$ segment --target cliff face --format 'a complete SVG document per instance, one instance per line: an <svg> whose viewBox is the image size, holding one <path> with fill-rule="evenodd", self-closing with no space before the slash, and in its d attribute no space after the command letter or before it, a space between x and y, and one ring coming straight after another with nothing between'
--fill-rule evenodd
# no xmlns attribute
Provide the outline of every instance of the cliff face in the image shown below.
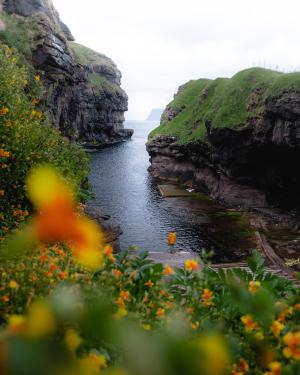
<svg viewBox="0 0 300 375"><path fill-rule="evenodd" d="M133 131L123 128L124 112L127 111L128 99L126 93L120 88L121 74L112 60L105 56L72 42L74 39L69 29L61 21L58 14L50 0L7 0L3 2L4 18L6 29L0 37L6 43L21 50L27 60L41 76L45 89L45 105L53 125L58 128L69 138L89 146L99 146L116 142L130 138Z"/></svg>
<svg viewBox="0 0 300 375"><path fill-rule="evenodd" d="M207 192L214 198L230 205L262 210L273 208L277 208L300 213L300 170L299 166L300 154L300 73L282 74L258 69L239 73L238 79L244 74L245 82L225 80L210 81L206 80L195 81L183 86L163 114L161 124L150 136L150 140L147 146L152 165L150 169L155 176L166 178L177 178L179 182L198 187Z"/></svg>

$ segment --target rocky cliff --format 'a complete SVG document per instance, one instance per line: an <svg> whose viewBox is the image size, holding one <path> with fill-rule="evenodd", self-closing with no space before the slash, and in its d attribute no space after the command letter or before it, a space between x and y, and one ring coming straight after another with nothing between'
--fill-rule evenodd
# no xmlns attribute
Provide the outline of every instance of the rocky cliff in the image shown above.
<svg viewBox="0 0 300 375"><path fill-rule="evenodd" d="M155 176L176 179L181 183L197 187L207 192L214 198L229 205L261 210L272 208L284 209L296 215L300 212L300 96L300 73L283 74L259 68L240 72L231 79L204 80L192 81L181 87L171 103L167 107L162 117L161 124L151 135L147 146L152 165L150 169Z"/></svg>
<svg viewBox="0 0 300 375"><path fill-rule="evenodd" d="M121 80L121 74L112 60L101 54L73 42L74 38L68 28L60 19L58 13L50 0L4 0L3 5L3 19L6 29L0 33L0 39L10 46L19 50L30 67L40 74L45 89L44 100L44 105L54 126L58 128L69 138L88 146L101 146L130 138L133 131L123 128L124 112L127 111L128 99L126 94L120 86Z"/></svg>

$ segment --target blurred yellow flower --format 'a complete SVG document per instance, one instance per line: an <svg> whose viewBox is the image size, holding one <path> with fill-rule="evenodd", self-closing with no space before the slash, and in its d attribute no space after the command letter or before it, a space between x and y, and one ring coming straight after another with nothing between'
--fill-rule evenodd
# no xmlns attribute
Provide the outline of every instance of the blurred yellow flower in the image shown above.
<svg viewBox="0 0 300 375"><path fill-rule="evenodd" d="M13 335L18 334L22 332L25 325L26 319L24 315L11 315L8 320L8 331L10 335Z"/></svg>
<svg viewBox="0 0 300 375"><path fill-rule="evenodd" d="M84 266L91 268L100 268L103 264L103 254L102 250L103 244L103 235L98 226L92 221L77 214L73 195L70 188L51 167L43 166L32 171L27 181L27 187L30 198L39 210L33 221L32 226L33 233L37 240L42 243L54 243L61 242L70 246L74 254L75 259Z"/></svg>
<svg viewBox="0 0 300 375"><path fill-rule="evenodd" d="M68 329L66 333L65 334L64 340L65 344L70 351L74 352L80 345L82 341L82 339L74 329Z"/></svg>
<svg viewBox="0 0 300 375"><path fill-rule="evenodd" d="M128 315L128 314L127 310L123 307L120 307L114 315L115 318L119 320L120 319Z"/></svg>
<svg viewBox="0 0 300 375"><path fill-rule="evenodd" d="M0 109L0 115L6 115L9 111L10 110L6 107L4 107Z"/></svg>
<svg viewBox="0 0 300 375"><path fill-rule="evenodd" d="M300 331L296 331L298 332L290 332L288 333L283 337L283 341L286 346L283 350L283 353L286 358L293 358L297 360L300 360Z"/></svg>
<svg viewBox="0 0 300 375"><path fill-rule="evenodd" d="M259 327L258 323L254 321L253 317L250 315L246 315L241 317L241 320L244 325L247 332L250 332L258 328Z"/></svg>
<svg viewBox="0 0 300 375"><path fill-rule="evenodd" d="M281 363L277 361L273 361L275 362L271 362L268 366L270 370L271 371L264 372L264 375L281 375L281 371L282 367Z"/></svg>
<svg viewBox="0 0 300 375"><path fill-rule="evenodd" d="M165 309L161 308L158 308L156 312L156 316L160 318L164 317L165 313Z"/></svg>
<svg viewBox="0 0 300 375"><path fill-rule="evenodd" d="M38 338L44 336L55 333L56 327L56 322L55 318L53 314L45 303L41 302L35 302L30 306L26 322L25 330L26 336L34 338Z"/></svg>
<svg viewBox="0 0 300 375"><path fill-rule="evenodd" d="M222 335L211 333L213 334L205 335L199 338L198 345L203 357L203 366L205 373L212 375L219 375L228 373L228 369L230 362L230 355L228 347Z"/></svg>
<svg viewBox="0 0 300 375"><path fill-rule="evenodd" d="M11 280L9 283L9 287L12 289L16 289L20 286L19 285L15 280Z"/></svg>
<svg viewBox="0 0 300 375"><path fill-rule="evenodd" d="M279 320L274 320L271 325L271 329L275 337L278 337L281 332L285 327Z"/></svg>
<svg viewBox="0 0 300 375"><path fill-rule="evenodd" d="M167 276L175 273L173 269L170 265L167 264L164 269L163 274Z"/></svg>
<svg viewBox="0 0 300 375"><path fill-rule="evenodd" d="M192 272L190 271L195 271L199 269L199 265L197 261L192 259L189 259L185 261L185 268L186 270Z"/></svg>
<svg viewBox="0 0 300 375"><path fill-rule="evenodd" d="M253 280L249 282L249 286L248 290L252 293L256 293L257 291L261 285L262 284L258 281L255 281Z"/></svg>
<svg viewBox="0 0 300 375"><path fill-rule="evenodd" d="M213 304L212 299L214 295L214 293L210 290L207 288L205 288L202 294L202 301L203 305L207 307L212 305Z"/></svg>

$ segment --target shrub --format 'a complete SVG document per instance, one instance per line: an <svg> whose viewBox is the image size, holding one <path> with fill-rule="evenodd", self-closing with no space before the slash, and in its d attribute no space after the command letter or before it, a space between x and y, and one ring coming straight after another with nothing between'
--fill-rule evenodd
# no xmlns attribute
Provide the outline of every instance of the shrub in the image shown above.
<svg viewBox="0 0 300 375"><path fill-rule="evenodd" d="M51 126L46 115L37 107L42 89L39 75L35 75L31 80L35 83L29 87L29 74L27 69L22 63L18 54L3 44L0 44L0 166L0 237L4 236L8 231L20 222L27 216L31 209L24 190L25 178L31 167L37 164L47 163L56 166L67 179L75 188L78 195L81 182L85 179L88 169L88 160L83 151L63 137L60 133Z"/></svg>

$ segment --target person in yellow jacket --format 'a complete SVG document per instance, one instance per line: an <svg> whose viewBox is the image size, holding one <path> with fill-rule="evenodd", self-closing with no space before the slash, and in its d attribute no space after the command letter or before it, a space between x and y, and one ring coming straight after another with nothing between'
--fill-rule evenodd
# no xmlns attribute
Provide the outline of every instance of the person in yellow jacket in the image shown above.
<svg viewBox="0 0 300 375"><path fill-rule="evenodd" d="M172 228L169 234L168 239L168 245L169 245L171 249L171 253L174 253L175 252L174 247L177 241L177 237L176 233L173 228Z"/></svg>

